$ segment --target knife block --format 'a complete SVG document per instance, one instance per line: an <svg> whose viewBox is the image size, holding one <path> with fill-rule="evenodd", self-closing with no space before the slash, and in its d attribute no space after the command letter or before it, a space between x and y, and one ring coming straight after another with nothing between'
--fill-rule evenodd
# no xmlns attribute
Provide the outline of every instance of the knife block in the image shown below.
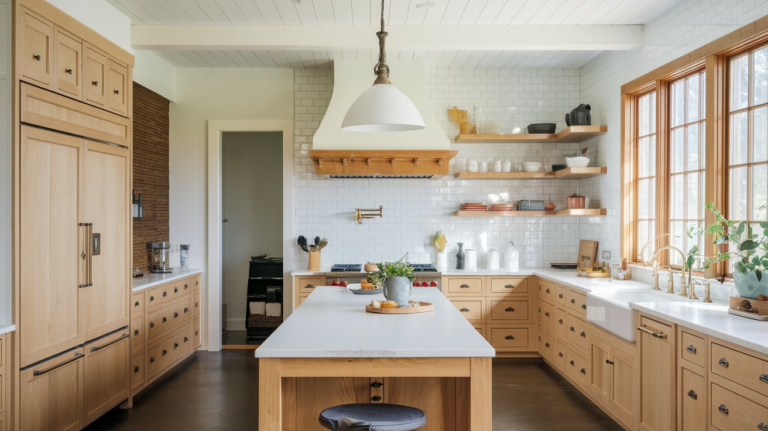
<svg viewBox="0 0 768 431"><path fill-rule="evenodd" d="M311 271L320 271L321 263L321 254L320 250L315 252L309 252L309 257L308 270Z"/></svg>

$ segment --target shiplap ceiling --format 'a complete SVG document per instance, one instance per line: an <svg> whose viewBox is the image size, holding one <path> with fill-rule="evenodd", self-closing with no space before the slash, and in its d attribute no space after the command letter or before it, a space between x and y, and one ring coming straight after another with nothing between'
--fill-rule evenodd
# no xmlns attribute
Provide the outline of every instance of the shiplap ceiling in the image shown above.
<svg viewBox="0 0 768 431"><path fill-rule="evenodd" d="M677 0L385 0L385 18L390 26L594 26L644 24L672 6ZM381 0L106 0L130 18L135 26L370 26L379 24ZM154 50L176 67L259 67L322 68L329 67L333 59L370 59L375 61L377 44L372 33L370 50L340 51L331 49L254 51L235 48L216 50L172 49ZM601 52L592 50L571 51L555 50L488 51L459 49L432 51L388 51L388 58L425 58L428 67L487 69L514 68L579 68ZM416 7L425 3L434 3L433 7Z"/></svg>

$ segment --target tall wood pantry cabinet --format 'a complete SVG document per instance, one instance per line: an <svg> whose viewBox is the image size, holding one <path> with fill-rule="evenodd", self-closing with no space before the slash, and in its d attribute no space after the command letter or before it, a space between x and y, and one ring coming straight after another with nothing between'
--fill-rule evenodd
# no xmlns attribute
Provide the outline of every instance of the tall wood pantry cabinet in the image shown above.
<svg viewBox="0 0 768 431"><path fill-rule="evenodd" d="M14 0L13 5L14 26L13 81L13 213L14 291L13 318L17 328L12 343L11 401L3 430L79 430L122 402L130 406L131 323L130 318L132 224L131 211L131 79L133 56L43 0Z"/></svg>

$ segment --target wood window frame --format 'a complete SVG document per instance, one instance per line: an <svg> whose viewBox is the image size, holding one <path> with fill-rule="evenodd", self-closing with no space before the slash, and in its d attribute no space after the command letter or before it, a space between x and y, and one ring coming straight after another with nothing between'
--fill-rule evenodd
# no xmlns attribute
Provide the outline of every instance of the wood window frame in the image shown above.
<svg viewBox="0 0 768 431"><path fill-rule="evenodd" d="M705 117L705 176L704 201L713 203L728 215L726 206L728 191L728 108L729 58L768 43L768 16L759 19L736 30L631 81L621 87L621 163L620 254L635 263L639 245L635 236L636 227L637 128L637 98L655 89L657 106L656 119L657 146L656 209L656 236L669 233L669 155L668 151L670 135L669 119L670 103L670 83L702 70L706 72L705 83L706 104ZM704 276L710 278L727 273L727 263L721 263L704 272ZM716 251L711 236L705 236L704 243L707 247L702 253L712 257ZM705 211L705 226L716 221L709 211ZM666 264L666 253L658 259L661 265ZM668 244L667 237L661 237L658 245Z"/></svg>

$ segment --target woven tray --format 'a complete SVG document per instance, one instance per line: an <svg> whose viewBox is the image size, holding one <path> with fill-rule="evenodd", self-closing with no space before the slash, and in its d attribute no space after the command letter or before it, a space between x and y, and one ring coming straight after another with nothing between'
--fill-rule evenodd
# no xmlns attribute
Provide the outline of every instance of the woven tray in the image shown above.
<svg viewBox="0 0 768 431"><path fill-rule="evenodd" d="M252 314L248 316L247 327L251 328L258 327L277 328L283 321L282 317L274 317L256 314Z"/></svg>

